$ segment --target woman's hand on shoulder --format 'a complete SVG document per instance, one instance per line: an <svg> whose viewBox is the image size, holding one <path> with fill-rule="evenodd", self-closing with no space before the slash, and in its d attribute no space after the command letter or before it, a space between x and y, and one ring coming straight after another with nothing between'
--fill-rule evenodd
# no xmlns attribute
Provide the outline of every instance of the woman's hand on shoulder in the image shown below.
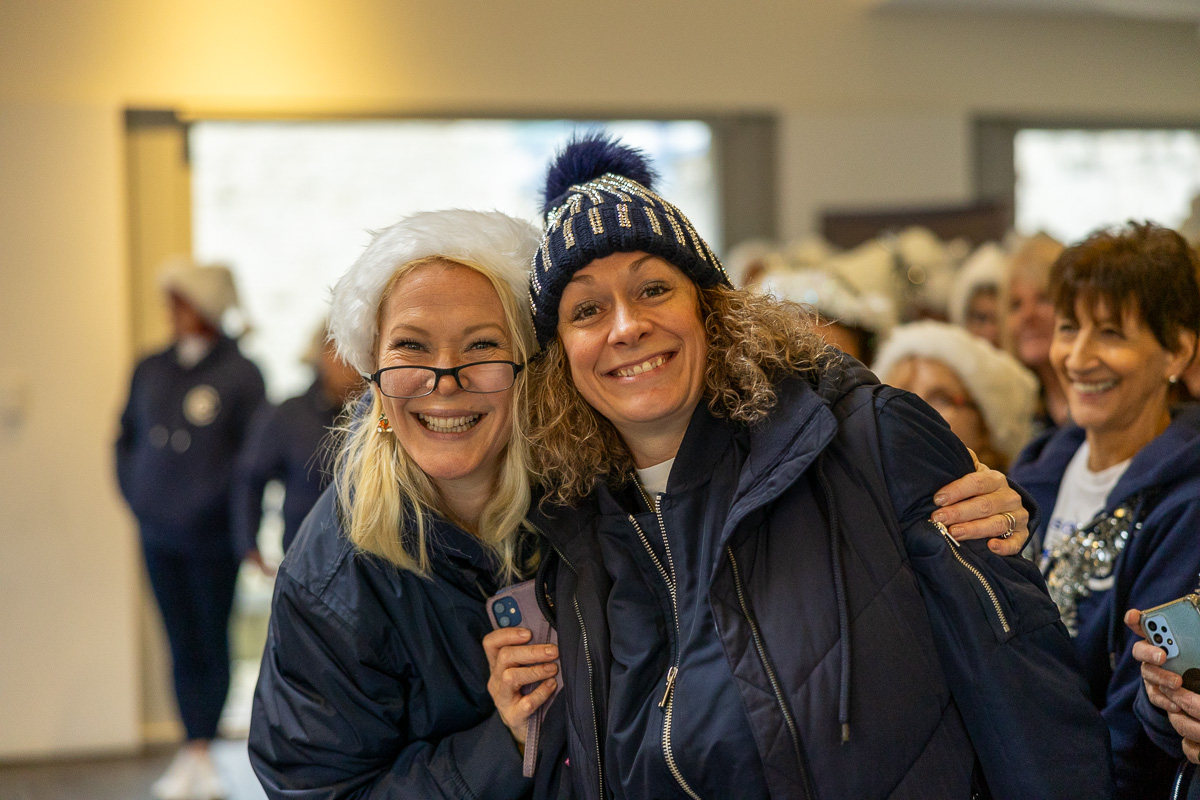
<svg viewBox="0 0 1200 800"><path fill-rule="evenodd" d="M1019 493L1010 487L1004 474L980 463L972 450L971 454L976 466L975 472L962 477L943 487L935 494L934 501L939 508L932 515L933 521L943 523L956 540L990 539L989 548L998 555L1007 556L1019 553L1031 535L1028 529L1029 513L1024 507Z"/></svg>
<svg viewBox="0 0 1200 800"><path fill-rule="evenodd" d="M549 644L526 645L531 633L527 628L503 628L491 632L484 637L483 644L490 668L488 690L502 719L523 751L526 735L526 724L530 716L552 696L557 684L554 676L558 669L552 662L559 656L557 647ZM522 688L530 684L538 684L530 694L522 694Z"/></svg>
<svg viewBox="0 0 1200 800"><path fill-rule="evenodd" d="M1166 660L1166 651L1145 640L1145 634L1141 627L1141 611L1131 608L1124 617L1125 624L1142 639L1133 644L1132 655L1141 665L1141 672L1147 695L1153 705L1167 712L1168 721L1183 739L1182 746L1185 757L1193 763L1200 764L1200 695L1182 688L1183 680L1181 676L1159 666Z"/></svg>

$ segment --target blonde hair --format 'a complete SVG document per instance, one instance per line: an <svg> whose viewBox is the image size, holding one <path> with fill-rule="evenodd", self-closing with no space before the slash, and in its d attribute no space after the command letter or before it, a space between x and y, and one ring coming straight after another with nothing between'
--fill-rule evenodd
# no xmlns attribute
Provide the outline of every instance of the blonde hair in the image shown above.
<svg viewBox="0 0 1200 800"><path fill-rule="evenodd" d="M376 432L377 420L385 412L380 393L372 386L366 399L345 415L338 429L339 439L335 470L335 488L339 509L348 538L360 552L376 556L400 568L428 577L430 573L429 512L453 519L432 480L424 473L393 435ZM520 545L530 501L530 446L522 428L528 404L527 380L518 375L513 391L510 439L503 452L497 484L482 513L475 536L498 559L500 580L509 582L521 575ZM375 338L372 351L378 353L378 333L383 305L401 279L422 266L437 264L457 265L474 270L490 280L501 301L515 361L525 363L535 350L532 328L526 308L502 276L488 267L455 258L428 256L400 265L389 279L376 311Z"/></svg>
<svg viewBox="0 0 1200 800"><path fill-rule="evenodd" d="M764 420L776 403L775 383L789 375L816 375L828 360L829 349L814 330L815 316L803 305L737 289L719 286L698 289L698 311L706 332L705 399L712 414L750 425ZM530 369L530 386L538 401L530 407L529 439L533 442L536 478L548 489L543 501L570 504L588 495L600 479L618 486L628 480L634 469L632 456L613 424L588 404L574 385L561 341L556 337Z"/></svg>

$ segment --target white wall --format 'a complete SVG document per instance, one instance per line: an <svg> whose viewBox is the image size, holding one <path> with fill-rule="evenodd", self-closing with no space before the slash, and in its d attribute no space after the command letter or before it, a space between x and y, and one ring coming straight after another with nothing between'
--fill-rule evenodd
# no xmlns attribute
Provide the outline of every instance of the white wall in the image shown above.
<svg viewBox="0 0 1200 800"><path fill-rule="evenodd" d="M970 121L975 114L1200 120L1200 44L1194 26L1087 18L904 12L873 14L847 0L670 3L656 0L611 0L600 6L536 0L516 4L453 0L108 0L3 0L0 17L0 420L16 385L26 387L31 399L25 422L0 440L0 757L125 746L136 738L138 680L134 641L137 621L135 538L112 484L109 449L129 367L120 110L130 106L277 113L596 114L769 112L782 118L779 228L789 236L810 228L821 207L968 200L971 189ZM69 361L81 370L72 392L51 369Z"/></svg>
<svg viewBox="0 0 1200 800"><path fill-rule="evenodd" d="M130 748L138 744L137 579L133 531L113 488L111 445L130 361L120 168L121 117L112 106L27 105L0 103L0 151L3 162L0 197L0 387L8 413L0 430L0 724L0 755L11 757Z"/></svg>

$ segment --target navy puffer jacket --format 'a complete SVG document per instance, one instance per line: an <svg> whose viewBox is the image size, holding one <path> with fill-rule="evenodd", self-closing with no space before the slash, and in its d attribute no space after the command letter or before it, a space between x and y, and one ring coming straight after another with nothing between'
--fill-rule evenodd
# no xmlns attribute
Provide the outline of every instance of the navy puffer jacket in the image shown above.
<svg viewBox="0 0 1200 800"><path fill-rule="evenodd" d="M490 628L483 603L494 590L495 565L475 538L439 517L432 520L430 536L434 574L427 579L357 552L338 524L333 490L327 490L309 515L280 568L275 589L269 635L254 701L249 744L250 760L269 798L293 800L391 798L486 800L556 796L558 761L542 757L533 780L522 777L522 759L509 731L496 712L486 686L490 671L480 642ZM553 705L541 733L550 750L561 750L561 703Z"/></svg>
<svg viewBox="0 0 1200 800"><path fill-rule="evenodd" d="M765 424L749 428L716 418L698 407L676 458L665 493L640 506L636 488L600 488L575 509L548 509L539 524L555 551L544 573L556 607L569 720L567 737L574 788L580 797L734 797L965 800L975 791L998 798L1108 798L1112 791L1106 731L1088 697L1066 632L1035 568L1023 559L996 557L982 541L958 545L929 521L934 491L973 468L969 455L937 415L912 395L878 385L868 371L848 360L832 366L815 386L797 376L778 385L779 405ZM748 747L724 747L727 740L751 742Z"/></svg>

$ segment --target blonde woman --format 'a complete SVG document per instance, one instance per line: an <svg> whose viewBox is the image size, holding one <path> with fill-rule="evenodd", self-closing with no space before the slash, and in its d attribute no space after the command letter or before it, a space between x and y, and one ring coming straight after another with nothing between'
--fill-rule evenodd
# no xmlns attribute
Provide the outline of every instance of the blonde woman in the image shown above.
<svg viewBox="0 0 1200 800"><path fill-rule="evenodd" d="M557 762L543 758L533 781L522 777L522 756L494 709L486 688L488 665L479 642L489 629L483 600L528 568L524 517L529 504L528 445L520 429L527 390L522 370L534 347L524 296L525 268L539 240L535 228L498 213L450 211L414 215L380 233L334 289L329 327L341 357L373 382L345 427L332 486L309 515L280 568L250 734L251 761L270 798L513 798L548 794Z"/></svg>
<svg viewBox="0 0 1200 800"><path fill-rule="evenodd" d="M1032 563L1001 554L1004 542L955 542L940 487L973 466L967 451L935 413L912 395L878 384L862 366L823 344L798 306L732 289L719 261L678 209L651 190L651 172L638 153L602 138L571 144L551 169L546 192L547 221L531 278L535 327L544 350L534 366L531 436L552 494L543 528L553 548L541 577L555 599L564 688L572 785L582 799L754 797L961 800L976 794L1000 798L1104 798L1111 795L1106 732L1073 661L1070 641ZM495 647L507 634L491 633L493 699L516 737L531 705L518 692L542 658L528 646ZM1000 534L1017 522L1007 510L978 524Z"/></svg>

